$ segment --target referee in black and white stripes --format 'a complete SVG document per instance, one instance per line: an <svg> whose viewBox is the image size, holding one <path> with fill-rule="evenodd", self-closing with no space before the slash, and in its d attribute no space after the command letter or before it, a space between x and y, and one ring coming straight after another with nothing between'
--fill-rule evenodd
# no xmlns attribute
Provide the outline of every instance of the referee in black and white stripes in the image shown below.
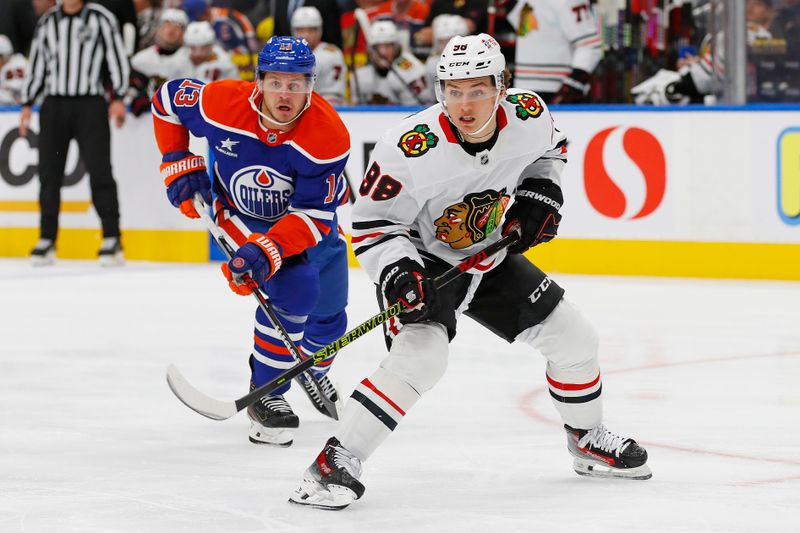
<svg viewBox="0 0 800 533"><path fill-rule="evenodd" d="M116 18L102 6L82 0L64 0L44 14L37 25L30 56L30 67L22 93L22 107L19 132L26 137L33 104L44 95L40 111L39 159L41 226L40 239L32 253L33 262L42 265L53 261L57 234L60 197L69 142L73 137L78 141L81 157L89 171L92 200L101 220L104 240L100 250L101 264L112 264L121 260L117 187L111 171L109 117L119 128L124 123L126 110L122 100L128 85L130 66ZM113 94L110 105L105 100L104 76L110 77Z"/></svg>

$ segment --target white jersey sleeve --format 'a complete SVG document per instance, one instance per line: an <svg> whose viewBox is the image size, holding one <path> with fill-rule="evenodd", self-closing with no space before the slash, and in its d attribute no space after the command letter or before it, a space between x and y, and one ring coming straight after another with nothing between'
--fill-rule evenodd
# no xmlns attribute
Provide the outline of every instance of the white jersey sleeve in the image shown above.
<svg viewBox="0 0 800 533"><path fill-rule="evenodd" d="M226 79L239 79L239 71L227 52L218 45L214 45L212 54L208 60L197 65L191 64L190 77L207 82ZM182 77L187 75L183 72Z"/></svg>
<svg viewBox="0 0 800 533"><path fill-rule="evenodd" d="M515 83L519 86L542 92L558 92L564 78L568 77L573 69L580 69L590 73L595 69L602 55L601 42L595 18L588 0L518 0L507 15L508 22L516 29Z"/></svg>
<svg viewBox="0 0 800 533"><path fill-rule="evenodd" d="M402 105L429 105L436 101L433 86L429 79L428 72L423 63L410 53L404 52L394 61L392 70L387 77L396 102Z"/></svg>
<svg viewBox="0 0 800 533"><path fill-rule="evenodd" d="M589 73L593 72L597 66L602 56L601 46L602 42L598 32L597 22L593 14L591 5L588 0L570 0L559 2L562 6L558 11L560 21L562 29L573 50L571 65L573 69L580 69Z"/></svg>
<svg viewBox="0 0 800 533"><path fill-rule="evenodd" d="M339 48L331 44L322 42L314 49L314 53L316 60L316 74L315 91L324 97L333 105L342 105L345 101L345 81L347 72L343 54Z"/></svg>
<svg viewBox="0 0 800 533"><path fill-rule="evenodd" d="M355 193L356 199L352 213L352 242L355 253L360 263L372 280L377 283L382 271L386 266L403 258L408 258L424 264L411 240L411 235L417 233L413 227L422 208L416 198L407 164L397 150L390 129L379 141L372 152L367 172L359 188Z"/></svg>

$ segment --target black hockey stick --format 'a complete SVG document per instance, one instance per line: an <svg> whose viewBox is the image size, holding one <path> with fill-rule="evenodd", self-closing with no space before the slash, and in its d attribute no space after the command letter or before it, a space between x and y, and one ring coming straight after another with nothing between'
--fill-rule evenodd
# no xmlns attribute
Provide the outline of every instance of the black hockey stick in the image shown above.
<svg viewBox="0 0 800 533"><path fill-rule="evenodd" d="M330 344L317 351L312 357L295 365L273 380L259 387L235 401L222 401L211 398L194 387L183 377L174 365L170 365L167 374L169 385L175 395L188 407L202 415L215 420L226 420L273 390L354 341L368 332L384 323L401 312L403 308L401 303L397 302L379 314L372 317ZM516 242L520 235L516 231L487 246L482 250L468 257L433 280L436 288L442 288L484 260Z"/></svg>
<svg viewBox="0 0 800 533"><path fill-rule="evenodd" d="M302 361L307 358L302 356L282 324L269 301L257 288L253 293L260 307L266 314L272 326L278 333L284 344L296 361ZM201 218L205 223L212 236L222 249L226 257L230 260L235 253L234 248L229 244L219 228L208 212L208 207L198 192L194 199L194 206ZM304 374L314 385L329 417L338 420L338 413L335 403L325 395L319 382L310 370ZM298 378L299 385L303 385ZM245 275L247 282L249 277Z"/></svg>

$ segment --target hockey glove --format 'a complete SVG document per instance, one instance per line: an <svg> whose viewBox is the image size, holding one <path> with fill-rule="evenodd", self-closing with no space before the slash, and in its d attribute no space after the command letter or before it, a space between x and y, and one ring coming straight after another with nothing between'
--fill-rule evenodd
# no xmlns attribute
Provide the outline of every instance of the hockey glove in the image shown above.
<svg viewBox="0 0 800 533"><path fill-rule="evenodd" d="M560 88L554 97L551 103L556 104L580 103L585 101L590 89L591 81L590 74L583 70L577 68L572 70L570 76L564 79Z"/></svg>
<svg viewBox="0 0 800 533"><path fill-rule="evenodd" d="M402 323L421 322L430 319L436 311L437 305L436 290L425 268L415 261L408 258L404 258L387 266L383 271L380 278L381 282L381 290L389 305L401 302L405 308L400 317Z"/></svg>
<svg viewBox="0 0 800 533"><path fill-rule="evenodd" d="M513 227L518 226L521 233L520 239L514 244L508 247L508 253L515 254L523 253L531 247L552 240L556 235L561 216L558 212L563 204L563 197L560 187L549 179L537 178L525 178L516 190L514 202L505 215L505 222L503 226L503 235L507 235Z"/></svg>
<svg viewBox="0 0 800 533"><path fill-rule="evenodd" d="M275 274L282 264L281 248L271 239L264 234L254 233L249 238L247 242L239 248L227 264L223 264L221 268L229 283L231 290L240 295L249 295Z"/></svg>
<svg viewBox="0 0 800 533"><path fill-rule="evenodd" d="M206 170L205 159L201 156L197 156L188 151L167 152L162 158L161 171L167 190L168 199L174 207L178 207L183 214L190 218L199 218L199 215L195 209L192 201L195 193L199 192L207 204L211 205L210 180Z"/></svg>

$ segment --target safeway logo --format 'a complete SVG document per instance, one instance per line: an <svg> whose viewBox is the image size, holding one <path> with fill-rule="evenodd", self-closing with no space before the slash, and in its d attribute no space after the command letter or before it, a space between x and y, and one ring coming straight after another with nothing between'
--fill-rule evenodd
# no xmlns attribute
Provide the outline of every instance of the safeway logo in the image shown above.
<svg viewBox="0 0 800 533"><path fill-rule="evenodd" d="M589 203L600 213L611 218L638 219L648 216L658 208L663 199L666 186L666 159L661 145L654 135L643 129L634 127L624 128L616 126L601 131L592 138L587 147L584 162L584 185Z"/></svg>

